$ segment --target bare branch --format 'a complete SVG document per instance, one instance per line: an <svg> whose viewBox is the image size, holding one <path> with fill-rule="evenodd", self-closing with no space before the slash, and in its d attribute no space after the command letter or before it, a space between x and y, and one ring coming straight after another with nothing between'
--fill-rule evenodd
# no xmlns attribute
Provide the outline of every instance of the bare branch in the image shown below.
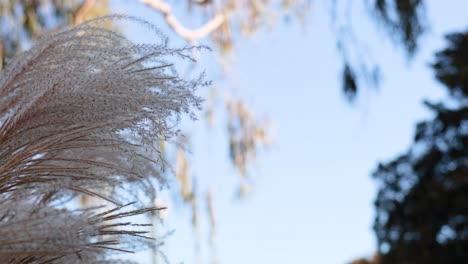
<svg viewBox="0 0 468 264"><path fill-rule="evenodd" d="M222 25L222 24L226 19L225 15L221 13L217 14L199 28L192 30L187 28L179 22L173 13L171 7L168 3L163 0L140 0L140 2L162 13L166 21L173 30L179 35L184 38L189 42L195 42L200 39L206 37Z"/></svg>
<svg viewBox="0 0 468 264"><path fill-rule="evenodd" d="M84 18L84 16L91 8L95 2L95 0L85 0L81 6L79 7L74 16L73 21L73 25L77 25L83 22Z"/></svg>

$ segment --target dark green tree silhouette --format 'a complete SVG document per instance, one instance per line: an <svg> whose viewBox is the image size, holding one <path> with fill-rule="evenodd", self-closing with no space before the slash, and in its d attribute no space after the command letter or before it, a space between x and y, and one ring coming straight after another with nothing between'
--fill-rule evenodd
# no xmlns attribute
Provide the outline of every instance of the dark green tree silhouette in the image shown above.
<svg viewBox="0 0 468 264"><path fill-rule="evenodd" d="M368 8L368 12L371 16L375 24L379 26L396 46L402 48L407 58L410 59L415 55L420 45L420 38L425 32L429 24L426 18L425 5L426 1L418 0L364 0ZM353 102L361 89L367 86L378 86L380 81L380 67L372 59L368 59L364 56L367 52L360 47L361 42L366 43L359 40L359 34L353 30L352 26L347 23L337 23L338 27L336 33L338 50L343 59L342 84L342 91L349 102ZM348 4L344 1L337 1L333 1L334 9L343 9L348 10ZM348 11L339 13L346 19L349 17Z"/></svg>
<svg viewBox="0 0 468 264"><path fill-rule="evenodd" d="M417 124L413 145L406 153L387 163L379 165L374 175L379 184L379 191L375 204L377 212L374 228L377 236L382 263L466 263L468 258L468 64L468 31L447 35L448 47L437 53L435 62L432 66L438 80L446 86L451 98L445 102L433 103L425 102L426 106L435 114L435 118Z"/></svg>

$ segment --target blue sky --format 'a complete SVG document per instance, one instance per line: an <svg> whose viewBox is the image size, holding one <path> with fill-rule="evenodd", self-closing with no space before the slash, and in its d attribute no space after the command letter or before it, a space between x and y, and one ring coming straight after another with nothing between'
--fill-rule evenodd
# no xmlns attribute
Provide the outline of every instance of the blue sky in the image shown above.
<svg viewBox="0 0 468 264"><path fill-rule="evenodd" d="M341 61L335 47L335 38L329 23L329 11L322 1L312 1L312 11L304 28L297 25L280 23L271 30L262 31L252 37L236 39L235 62L222 84L246 100L260 117L268 117L273 121L276 138L274 146L260 158L253 171L254 191L246 200L240 201L233 199L237 176L227 159L226 138L223 127L208 129L203 120L191 128L194 141L191 158L194 163L193 173L200 179L200 185L213 190L218 221L215 250L203 245L199 253L195 253L188 210L176 205L165 225L166 230L175 229L176 233L166 240L165 252L174 263L210 263L210 257L214 254L221 263L344 263L358 257L373 255L376 247L372 226L374 212L372 203L377 189L370 176L378 161L389 160L405 150L411 143L415 122L432 115L420 104L423 98L437 100L446 96L440 84L436 83L429 67L434 51L444 47L444 33L465 29L468 24L468 1L438 1L432 0L427 6L430 30L422 39L422 48L411 62L406 59L401 49L394 47L385 35L372 25L359 0L352 8L352 23L359 36L370 47L369 51L380 65L384 79L378 89L364 87L354 106L346 103L340 89ZM129 2L123 1L115 6L115 11L140 16L167 29L158 15L140 6L128 6ZM206 69L209 77L215 81L220 80L220 71L213 54L202 55L200 66ZM139 41L151 42L135 30L130 37ZM168 31L169 36L179 43L184 43ZM204 234L206 229L203 225L199 233Z"/></svg>

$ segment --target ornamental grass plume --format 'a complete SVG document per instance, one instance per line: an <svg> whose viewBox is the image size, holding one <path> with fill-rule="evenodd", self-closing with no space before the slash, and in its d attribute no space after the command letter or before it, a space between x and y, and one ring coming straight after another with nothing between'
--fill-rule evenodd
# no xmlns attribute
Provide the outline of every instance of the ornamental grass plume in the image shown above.
<svg viewBox="0 0 468 264"><path fill-rule="evenodd" d="M201 100L193 94L195 89L206 84L202 77L192 80L185 80L179 76L174 66L176 59L191 59L192 47L176 49L169 47L167 39L152 25L138 18L119 15L114 15L95 19L44 37L28 51L19 55L7 65L0 77L0 263L125 263L112 260L115 252L131 252L148 243L146 226L133 223L130 217L159 209L141 207L140 198L155 196L155 185L165 185L164 162L158 143L177 134L176 126L181 114L193 115L192 110L199 108ZM119 33L104 27L105 22L123 20L144 26L154 32L158 44L134 44ZM113 209L91 208L80 209L72 203L80 195L96 197L114 205Z"/></svg>

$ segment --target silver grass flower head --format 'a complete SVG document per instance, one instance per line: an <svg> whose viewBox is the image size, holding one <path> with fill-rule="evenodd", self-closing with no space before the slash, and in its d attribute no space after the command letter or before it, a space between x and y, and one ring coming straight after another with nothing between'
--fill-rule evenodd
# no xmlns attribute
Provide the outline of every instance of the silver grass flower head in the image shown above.
<svg viewBox="0 0 468 264"><path fill-rule="evenodd" d="M0 77L0 262L10 261L18 263L39 263L57 258L58 263L73 263L72 259L89 258L84 262L107 261L102 256L102 249L119 249L120 239L107 240L101 237L111 234L117 237L123 235L140 236L139 231L119 233L118 225L101 229L109 219L93 215L93 210L82 214L70 209L58 209L56 205L79 194L98 197L114 203L120 209L125 196L135 198L144 195L154 195L154 183L164 184L166 180L162 171L165 165L158 142L174 136L177 132L177 123L183 113L194 117L193 110L200 107L201 99L194 95L196 88L209 84L201 77L189 80L180 77L174 65L181 59L190 59L194 47L175 48L169 47L167 39L159 33L153 25L137 18L119 15L114 15L89 21L44 37L28 51L21 54L8 64ZM119 33L104 27L102 22L124 20L139 24L155 33L157 44L134 44ZM139 210L128 212L143 213Z"/></svg>

